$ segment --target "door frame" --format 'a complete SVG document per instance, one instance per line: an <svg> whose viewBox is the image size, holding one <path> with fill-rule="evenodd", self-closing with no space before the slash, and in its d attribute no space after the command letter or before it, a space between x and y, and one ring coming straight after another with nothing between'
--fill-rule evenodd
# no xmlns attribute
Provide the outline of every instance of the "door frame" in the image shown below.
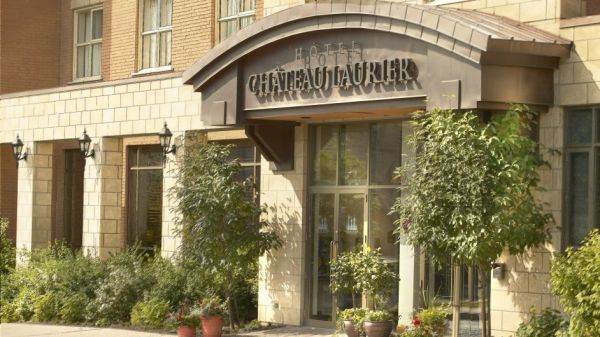
<svg viewBox="0 0 600 337"><path fill-rule="evenodd" d="M307 218L308 238L307 247L310 253L307 261L306 286L306 290L304 298L306 304L304 312L304 320L306 324L318 327L330 328L334 326L336 321L337 296L332 294L332 306L331 321L320 320L311 318L311 312L313 296L312 295L312 288L314 281L313 264L315 256L312 255L313 247L313 241L315 237L313 218L313 196L319 194L329 194L334 196L333 227L332 241L330 241L330 261L340 253L340 221L339 217L340 213L340 195L347 194L361 194L363 197L363 210L362 233L361 244L364 245L368 243L368 210L369 204L368 199L369 187L360 185L362 186L337 186L325 187L321 186L313 188L308 194L308 202L310 206Z"/></svg>

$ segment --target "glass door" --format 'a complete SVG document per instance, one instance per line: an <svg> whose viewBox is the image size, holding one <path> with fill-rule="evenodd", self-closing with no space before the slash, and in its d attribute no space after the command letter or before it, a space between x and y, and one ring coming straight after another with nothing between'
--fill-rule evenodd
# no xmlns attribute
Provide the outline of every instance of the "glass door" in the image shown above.
<svg viewBox="0 0 600 337"><path fill-rule="evenodd" d="M310 133L309 214L308 220L310 256L307 264L308 274L306 318L310 325L331 327L336 319L336 309L343 310L353 306L360 307L364 304L361 296L356 296L354 303L350 294L332 294L330 290L330 262L344 252L350 251L361 245L368 245L376 249L381 249L384 261L392 265L393 269L398 270L398 257L399 249L393 234L395 218L388 213L398 193L399 182L394 177L394 170L402 164L403 148L402 136L407 123L400 121L382 121L370 123L326 124L313 126ZM398 285L390 285L393 295L386 305L393 308L397 305Z"/></svg>
<svg viewBox="0 0 600 337"><path fill-rule="evenodd" d="M336 319L335 315L336 309L342 310L352 307L353 302L350 294L339 294L335 297L330 290L330 262L341 253L352 250L364 243L365 213L365 193L352 192L350 193L316 193L311 196L312 215L311 213L312 246L310 303L309 320L320 321L329 325ZM355 300L354 306L362 306L362 300L359 295Z"/></svg>

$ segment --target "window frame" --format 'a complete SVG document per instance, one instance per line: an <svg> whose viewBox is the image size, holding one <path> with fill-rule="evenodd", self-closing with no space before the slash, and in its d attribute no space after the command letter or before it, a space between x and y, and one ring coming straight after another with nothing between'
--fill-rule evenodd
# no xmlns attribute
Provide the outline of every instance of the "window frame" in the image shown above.
<svg viewBox="0 0 600 337"><path fill-rule="evenodd" d="M167 0L157 0L157 7L156 16L158 25L156 30L144 31L144 10L145 0L140 0L139 7L139 32L138 39L139 37L138 50L138 62L137 71L134 75L165 71L169 71L173 69L172 66L173 60L172 56L173 46L172 40L173 36L173 24L172 20L173 16L173 1L171 1L171 24L167 26L160 26L162 2ZM158 66L154 67L150 66L144 67L143 41L144 37L151 35L157 35L156 54L158 59ZM166 32L171 32L171 37L170 57L170 63L160 66L160 51L161 47L160 38L160 34ZM151 64L149 60L147 64Z"/></svg>
<svg viewBox="0 0 600 337"><path fill-rule="evenodd" d="M564 109L563 124L564 139L563 178L563 184L564 188L562 201L563 201L563 227L562 231L563 237L562 242L564 248L569 247L576 247L580 246L581 242L572 242L573 227L569 219L571 218L570 195L572 186L571 181L571 155L575 153L586 153L588 156L587 208L588 224L586 230L589 233L592 229L600 227L596 224L600 221L600 206L596 206L599 198L600 189L598 171L600 164L600 127L599 123L600 115L600 105L584 105L582 106L572 106ZM569 144L569 112L591 108L592 118L591 143Z"/></svg>
<svg viewBox="0 0 600 337"><path fill-rule="evenodd" d="M241 24L242 19L250 17L254 17L254 23L256 20L256 13L257 5L256 0L254 2L254 9L247 11L241 11L241 5L243 0L225 0L228 1L236 1L237 14L223 17L220 16L221 10L221 1L217 1L216 19L217 23L216 36L216 41L221 42L225 40L238 31L242 29ZM234 19L236 23L236 30L230 35L222 39L221 38L221 22L233 21Z"/></svg>
<svg viewBox="0 0 600 337"><path fill-rule="evenodd" d="M133 143L125 145L124 150L126 154L124 157L125 173L125 195L124 197L126 205L125 221L126 225L125 231L126 239L125 241L128 246L137 242L141 242L138 227L134 230L136 237L132 237L132 230L131 226L138 226L138 223L132 223L132 218L137 211L139 196L139 172L144 171L160 171L162 179L161 184L161 202L160 229L161 233L159 243L153 247L148 247L140 246L140 248L149 251L155 248L162 249L163 234L164 184L164 177L165 171L163 165L147 165L149 166L140 165L140 152L153 152L160 153L162 159L162 151L159 144L137 144ZM131 181L133 173L135 174L136 184L136 191L131 191ZM135 193L136 204L133 206L130 200L132 193ZM131 156L135 156L135 165L130 165ZM154 149L157 151L152 151Z"/></svg>
<svg viewBox="0 0 600 337"><path fill-rule="evenodd" d="M72 82L79 82L101 80L102 78L102 50L104 29L103 25L104 19L103 6L100 4L76 9L73 12L73 63ZM92 52L89 53L86 59L86 63L89 62L90 72L90 76L77 77L77 72L78 64L77 51L79 47L83 47L90 46L90 51L93 50L93 46L100 44L100 71L98 75L91 75L91 68L93 67ZM89 26L85 29L89 32L86 35L86 41L82 43L78 43L79 14L83 12L90 12L90 21ZM101 38L93 39L93 23L94 17L93 12L102 11L102 22L101 24L102 30Z"/></svg>

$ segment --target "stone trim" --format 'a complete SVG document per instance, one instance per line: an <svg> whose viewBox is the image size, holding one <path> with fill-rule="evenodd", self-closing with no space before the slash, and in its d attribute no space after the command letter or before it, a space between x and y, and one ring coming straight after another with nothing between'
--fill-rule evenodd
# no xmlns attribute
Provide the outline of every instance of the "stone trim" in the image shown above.
<svg viewBox="0 0 600 337"><path fill-rule="evenodd" d="M120 85L154 81L159 80L175 78L179 78L182 74L182 72L175 72L171 73L165 73L154 75L110 81L106 81L89 83L75 83L72 85L45 89L25 91L0 95L0 100L14 98L38 95L57 93L78 90L100 88Z"/></svg>
<svg viewBox="0 0 600 337"><path fill-rule="evenodd" d="M103 3L103 0L71 0L71 10L89 6L101 4Z"/></svg>
<svg viewBox="0 0 600 337"><path fill-rule="evenodd" d="M560 28L565 28L582 26L596 24L600 23L600 15L591 15L593 16L575 17L577 18L564 19L560 20Z"/></svg>

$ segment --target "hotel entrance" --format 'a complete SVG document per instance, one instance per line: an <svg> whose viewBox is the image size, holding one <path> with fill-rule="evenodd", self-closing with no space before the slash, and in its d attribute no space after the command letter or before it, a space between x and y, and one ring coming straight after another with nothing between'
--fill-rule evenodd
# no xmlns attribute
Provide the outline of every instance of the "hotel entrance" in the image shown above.
<svg viewBox="0 0 600 337"><path fill-rule="evenodd" d="M342 253L356 249L363 244L376 249L380 249L384 259L394 270L398 270L398 247L393 233L395 216L388 214L398 194L402 182L394 178L394 172L409 156L410 152L403 136L409 134L409 121L392 120L387 121L315 125L310 127L309 216L310 257L308 269L310 274L307 320L309 324L323 326L332 326L336 319L336 309L343 310L353 306L351 294L332 294L330 290L330 262ZM395 312L397 306L398 284L391 284L392 295L384 305ZM359 297L354 305L358 307L365 306L366 302Z"/></svg>

